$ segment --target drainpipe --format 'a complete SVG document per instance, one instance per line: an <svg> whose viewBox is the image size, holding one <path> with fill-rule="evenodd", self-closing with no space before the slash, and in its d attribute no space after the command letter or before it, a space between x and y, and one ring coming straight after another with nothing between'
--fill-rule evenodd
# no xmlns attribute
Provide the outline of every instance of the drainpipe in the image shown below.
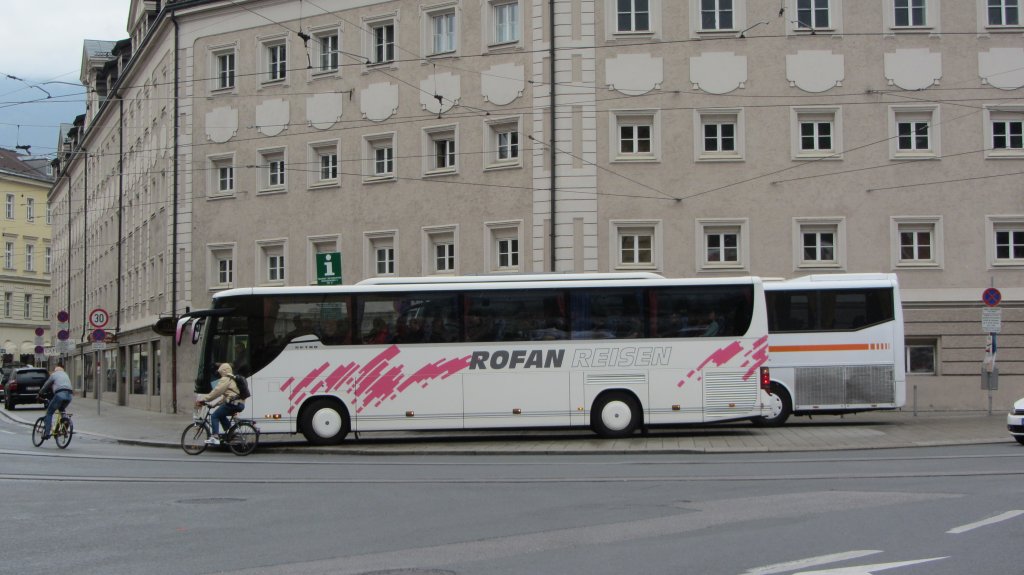
<svg viewBox="0 0 1024 575"><path fill-rule="evenodd" d="M178 217L179 151L179 24L173 11L170 17L174 26L174 62L173 87L174 91L173 152L173 178L172 182L173 192L172 227L172 252L171 257L172 271L171 316L176 319L177 315L176 305L177 301L177 267ZM172 360L172 413L178 413L177 390L178 355L176 341L172 336L171 352Z"/></svg>
<svg viewBox="0 0 1024 575"><path fill-rule="evenodd" d="M124 152L123 143L123 122L124 118L123 109L123 99L118 93L119 107L119 155L118 170L119 174L118 183L118 229L117 252L118 261L117 266L117 274L116 305L117 319L115 325L115 334L120 334L121 304L122 306L122 283L123 279L122 268L122 241L123 197L124 189L123 174L124 176L123 165Z"/></svg>
<svg viewBox="0 0 1024 575"><path fill-rule="evenodd" d="M549 54L550 68L549 72L550 100L550 112L551 140L549 144L550 164L550 210L551 218L549 239L550 251L550 272L556 271L556 157L556 113L555 108L556 98L555 89L556 85L555 14L555 0L549 0Z"/></svg>

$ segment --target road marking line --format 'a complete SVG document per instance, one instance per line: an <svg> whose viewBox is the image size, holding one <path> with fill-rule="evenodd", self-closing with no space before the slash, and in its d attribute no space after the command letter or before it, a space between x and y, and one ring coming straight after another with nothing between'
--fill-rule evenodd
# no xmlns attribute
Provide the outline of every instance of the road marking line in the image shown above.
<svg viewBox="0 0 1024 575"><path fill-rule="evenodd" d="M1011 519L1020 515L1024 514L1024 510L1012 510L984 520L956 527L947 531L946 534L959 534L981 527Z"/></svg>
<svg viewBox="0 0 1024 575"><path fill-rule="evenodd" d="M918 560L879 564L854 566L820 571L803 571L793 575L871 575L877 572L897 568L946 559L947 557L936 557Z"/></svg>
<svg viewBox="0 0 1024 575"><path fill-rule="evenodd" d="M5 430L0 430L0 433L8 434L9 435L17 435L17 433L11 431Z"/></svg>
<svg viewBox="0 0 1024 575"><path fill-rule="evenodd" d="M814 557L769 565L752 569L745 572L741 575L770 575L832 563L859 558L883 552L882 550L857 550Z"/></svg>

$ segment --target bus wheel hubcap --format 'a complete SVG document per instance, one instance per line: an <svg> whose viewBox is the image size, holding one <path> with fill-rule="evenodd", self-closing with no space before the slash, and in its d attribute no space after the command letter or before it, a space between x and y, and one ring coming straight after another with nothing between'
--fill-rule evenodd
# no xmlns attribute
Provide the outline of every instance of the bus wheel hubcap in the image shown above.
<svg viewBox="0 0 1024 575"><path fill-rule="evenodd" d="M322 409L317 411L312 420L312 427L317 436L322 437L332 437L337 434L341 424L341 419L340 415L336 410L330 409Z"/></svg>
<svg viewBox="0 0 1024 575"><path fill-rule="evenodd" d="M782 406L783 402L780 396L773 394L769 394L768 408L769 412L769 417L773 418L779 416L782 411Z"/></svg>
<svg viewBox="0 0 1024 575"><path fill-rule="evenodd" d="M619 431L625 429L629 425L632 418L632 412L628 405L620 401L613 401L606 405L602 411L602 422L606 428L615 431Z"/></svg>

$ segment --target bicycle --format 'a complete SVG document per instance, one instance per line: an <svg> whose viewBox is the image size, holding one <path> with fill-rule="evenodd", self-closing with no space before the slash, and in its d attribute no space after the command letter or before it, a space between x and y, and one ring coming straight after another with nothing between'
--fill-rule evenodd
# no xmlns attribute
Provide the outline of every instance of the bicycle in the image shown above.
<svg viewBox="0 0 1024 575"><path fill-rule="evenodd" d="M74 433L74 427L72 419L72 412L65 410L58 410L54 412L54 419L51 430L54 439L58 447L62 449L67 448L70 443ZM34 425L32 435L32 441L35 447L41 446L45 440L43 436L45 425L45 415L38 418Z"/></svg>
<svg viewBox="0 0 1024 575"><path fill-rule="evenodd" d="M230 416L231 423L222 435L221 445L226 445L235 455L242 456L250 454L256 449L259 439L259 431L252 420L238 418L236 413ZM193 412L193 422L186 427L181 436L181 447L188 455L198 455L205 451L209 444L205 441L211 437L211 409L207 402Z"/></svg>

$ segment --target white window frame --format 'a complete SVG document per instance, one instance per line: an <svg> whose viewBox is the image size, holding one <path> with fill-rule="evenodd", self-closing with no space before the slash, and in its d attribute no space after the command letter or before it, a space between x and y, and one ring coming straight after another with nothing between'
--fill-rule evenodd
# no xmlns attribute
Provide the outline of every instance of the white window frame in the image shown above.
<svg viewBox="0 0 1024 575"><path fill-rule="evenodd" d="M312 29L310 34L314 43L316 61L311 74L315 77L338 75L342 69L342 29L337 26ZM332 50L328 43L330 38L334 38L336 43ZM325 58L328 62L325 68Z"/></svg>
<svg viewBox="0 0 1024 575"><path fill-rule="evenodd" d="M15 219L15 205L16 199L15 194L11 193L7 193L5 196L5 215L6 219L11 220Z"/></svg>
<svg viewBox="0 0 1024 575"><path fill-rule="evenodd" d="M890 159L910 160L917 159L937 159L941 157L941 137L939 109L937 105L928 106L906 105L891 105L889 109ZM917 125L923 122L927 122L928 128L928 149L901 149L899 125L903 123ZM915 147L920 134L915 134L910 136Z"/></svg>
<svg viewBox="0 0 1024 575"><path fill-rule="evenodd" d="M364 151L364 183L371 183L389 181L395 181L397 177L397 161L395 152L396 146L396 135L393 131L386 133L365 135L363 139ZM376 155L377 149L391 148L389 163L392 170L378 173L377 168L378 161Z"/></svg>
<svg viewBox="0 0 1024 575"><path fill-rule="evenodd" d="M740 108L731 108L727 109L700 109L694 111L695 161L703 162L740 161L745 160L745 129L744 110ZM706 124L713 124L731 123L735 126L734 143L735 149L730 151L705 151L705 143L704 130Z"/></svg>
<svg viewBox="0 0 1024 575"><path fill-rule="evenodd" d="M381 231L365 232L363 236L364 240L364 277L394 277L399 275L399 253L397 248L399 240L398 230L383 230ZM390 259L378 259L378 250L390 250ZM386 264L390 263L390 269L386 269L382 272L378 272L380 262Z"/></svg>
<svg viewBox="0 0 1024 575"><path fill-rule="evenodd" d="M648 0L648 30L638 30L633 26L627 30L620 30L619 23L618 0L605 0L606 39L611 40L627 40L631 38L644 38L659 39L662 34L662 0ZM635 14L635 10L630 11Z"/></svg>
<svg viewBox="0 0 1024 575"><path fill-rule="evenodd" d="M458 0L449 0L444 2L421 7L421 35L422 41L421 52L425 58L457 56L460 52L461 34L461 16L460 4ZM451 32L445 46L438 46L438 39L436 27L437 18L451 18L451 29L444 32Z"/></svg>
<svg viewBox="0 0 1024 575"><path fill-rule="evenodd" d="M52 271L52 246L44 246L44 274L50 274Z"/></svg>
<svg viewBox="0 0 1024 575"><path fill-rule="evenodd" d="M663 257L662 224L661 220L609 220L609 258L611 271L635 271L639 270L652 271L660 271L663 267ZM623 257L624 253L622 241L624 236L637 237L650 237L650 262L630 261ZM638 246L634 243L633 251L639 250Z"/></svg>
<svg viewBox="0 0 1024 575"><path fill-rule="evenodd" d="M307 173L308 177L308 185L309 189L329 187L337 187L340 182L341 165L340 146L340 140L312 142L308 146L308 164L310 168ZM325 157L333 156L333 166L328 165L328 177L324 178L325 167L323 162ZM333 167L333 177L329 173Z"/></svg>
<svg viewBox="0 0 1024 575"><path fill-rule="evenodd" d="M750 254L749 220L745 218L702 218L696 220L695 231L696 235L695 242L697 268L698 272L740 271L749 269ZM737 233L737 261L709 261L708 257L707 235L712 234L722 234L725 233Z"/></svg>
<svg viewBox="0 0 1024 575"><path fill-rule="evenodd" d="M425 176L451 175L459 172L460 157L459 150L459 128L457 124L428 127L423 129L423 172ZM438 146L445 142L444 165L440 159L441 153Z"/></svg>
<svg viewBox="0 0 1024 575"><path fill-rule="evenodd" d="M262 85L268 85L287 84L290 76L288 67L289 39L288 34L269 37L262 37L258 39L261 56L261 70L259 76ZM283 62L275 60L278 47L284 47Z"/></svg>
<svg viewBox="0 0 1024 575"><path fill-rule="evenodd" d="M42 317L44 320L49 319L50 313L51 296L44 295L42 299Z"/></svg>
<svg viewBox="0 0 1024 575"><path fill-rule="evenodd" d="M207 162L209 174L208 181L208 199L234 196L237 189L237 174L235 168L235 152L230 153L213 155L207 157ZM230 170L231 186L227 189L221 189L222 178L221 171L226 168Z"/></svg>
<svg viewBox="0 0 1024 575"><path fill-rule="evenodd" d="M612 162L659 162L661 158L661 147L660 110L610 110L609 117L611 134L609 150L611 155L609 159ZM636 128L646 125L649 129L649 151L643 152L637 151L637 144L641 141ZM629 127L634 129L628 147L622 136L622 130ZM632 147L632 151L624 149Z"/></svg>
<svg viewBox="0 0 1024 575"><path fill-rule="evenodd" d="M258 150L260 165L259 169L260 177L260 182L259 193L274 193L287 191L288 173L287 152L287 148L273 148L269 149ZM271 183L275 176L279 180L275 183Z"/></svg>
<svg viewBox="0 0 1024 575"><path fill-rule="evenodd" d="M459 225L454 225L422 227L422 243L423 248L421 268L424 274L433 275L458 275L460 267L459 257L460 253L459 247ZM446 253L443 257L445 263L444 267L439 265L442 256L436 252L439 247L443 247Z"/></svg>
<svg viewBox="0 0 1024 575"><path fill-rule="evenodd" d="M23 320L32 320L32 294L25 293L23 297Z"/></svg>
<svg viewBox="0 0 1024 575"><path fill-rule="evenodd" d="M26 222L35 222L35 198L27 197L25 201L26 215Z"/></svg>
<svg viewBox="0 0 1024 575"><path fill-rule="evenodd" d="M791 155L794 160L841 160L843 156L842 136L843 132L841 108L836 106L807 106L803 107L791 107ZM806 150L802 149L803 137L803 124L808 123L820 124L827 121L831 126L831 149L820 149ZM815 137L816 143L820 142L817 131Z"/></svg>
<svg viewBox="0 0 1024 575"><path fill-rule="evenodd" d="M25 272L35 272L35 245L31 243L25 243L24 247L25 251Z"/></svg>
<svg viewBox="0 0 1024 575"><path fill-rule="evenodd" d="M4 269L9 270L15 270L14 263L15 242L11 240L5 240L4 245Z"/></svg>
<svg viewBox="0 0 1024 575"><path fill-rule="evenodd" d="M1024 122L1024 106L986 106L983 115L985 142L985 154L987 159L1019 159L1024 158L1024 148L995 148L994 123L999 122Z"/></svg>
<svg viewBox="0 0 1024 575"><path fill-rule="evenodd" d="M986 251L990 269L1024 268L1024 257L1018 258L1011 257L1007 258L997 258L996 240L998 232L1012 231L1015 236L1019 234L1024 238L1024 215L995 215L986 217Z"/></svg>
<svg viewBox="0 0 1024 575"><path fill-rule="evenodd" d="M930 376L939 375L939 368L941 364L939 356L940 345L937 338L929 338L915 337L905 339L905 372L907 376ZM911 365L911 354L916 349L927 349L931 350L932 361L931 370L926 371L918 370L912 370Z"/></svg>
<svg viewBox="0 0 1024 575"><path fill-rule="evenodd" d="M485 150L484 170L490 170L521 167L524 153L523 142L524 138L521 127L522 121L521 116L484 120L484 140L487 144ZM503 145L501 135L515 133L515 143L511 142L512 137L506 137ZM509 157L501 158L503 148ZM511 155L514 149L515 154Z"/></svg>
<svg viewBox="0 0 1024 575"><path fill-rule="evenodd" d="M826 26L816 21L800 23L799 5L802 0L787 0L787 10L784 15L787 20L787 33L791 35L816 34L843 34L843 0L827 0L828 16L829 21ZM819 0L811 0L813 12L816 4Z"/></svg>
<svg viewBox="0 0 1024 575"><path fill-rule="evenodd" d="M207 282L207 289L211 291L219 290L235 286L237 281L237 272L235 264L237 260L235 243L217 243L207 245L207 267L208 271ZM228 281L223 281L222 273L226 270L222 270L222 262L228 262L229 269L225 272L229 275Z"/></svg>
<svg viewBox="0 0 1024 575"><path fill-rule="evenodd" d="M229 44L209 47L210 77L210 94L227 93L233 93L237 90L238 76L238 42ZM222 57L231 57L231 69L222 68Z"/></svg>
<svg viewBox="0 0 1024 575"><path fill-rule="evenodd" d="M941 269L944 265L943 234L942 216L894 216L890 218L891 252L891 263L892 269ZM930 233L930 242L931 258L916 258L904 259L902 253L902 233L909 233L918 234L924 232ZM919 245L915 239L915 248Z"/></svg>
<svg viewBox="0 0 1024 575"><path fill-rule="evenodd" d="M983 28L989 30L1015 30L1022 28L1022 15L1021 11L1022 7L1020 0L978 0L979 8L979 23L983 24ZM991 20L989 8L992 1L999 1L1001 9L1001 22L993 24ZM1008 1L1012 1L1016 3L1014 7L1016 12L1016 23L1006 23L1006 10Z"/></svg>
<svg viewBox="0 0 1024 575"><path fill-rule="evenodd" d="M892 34L899 33L933 33L938 32L941 12L940 5L940 0L884 0L885 31ZM924 14L924 23L913 23L913 7L909 11L910 23L905 25L897 25L897 11L904 11L903 5L910 6L919 2L923 2Z"/></svg>
<svg viewBox="0 0 1024 575"><path fill-rule="evenodd" d="M364 40L364 52L368 69L383 67L397 67L400 42L399 35L399 10L389 13L362 18L362 29L366 32L363 34ZM390 60L385 53L383 58L378 58L377 41L377 29L386 26L391 26L393 33L392 41L390 45ZM385 42L385 51L387 45Z"/></svg>
<svg viewBox="0 0 1024 575"><path fill-rule="evenodd" d="M4 303L4 317L11 318L12 314L13 292L5 292Z"/></svg>
<svg viewBox="0 0 1024 575"><path fill-rule="evenodd" d="M256 240L256 260L258 264L258 275L256 285L275 286L286 285L288 276L287 257L287 239L283 238Z"/></svg>
<svg viewBox="0 0 1024 575"><path fill-rule="evenodd" d="M485 269L492 273L520 273L524 271L525 261L524 224L523 220L509 220L507 221L493 221L484 223L484 239ZM509 246L515 246L515 251L502 251ZM508 261L502 261L502 257L508 257Z"/></svg>
<svg viewBox="0 0 1024 575"><path fill-rule="evenodd" d="M321 253L337 253L341 254L340 241L341 243L341 236L336 234L329 235L311 236L307 238L307 282L311 285L316 285L317 281L317 255ZM342 265L339 261L339 272L343 272Z"/></svg>
<svg viewBox="0 0 1024 575"><path fill-rule="evenodd" d="M728 36L736 34L747 29L747 0L732 0L732 25L728 27L718 26L721 9L720 4L721 0L716 0L716 28L705 28L703 18L703 0L689 0L690 26L691 37L712 37L716 35Z"/></svg>
<svg viewBox="0 0 1024 575"><path fill-rule="evenodd" d="M837 270L846 269L846 219L841 217L795 217L793 221L793 246L794 270L818 269ZM804 233L831 233L833 237L833 256L832 260L818 259L804 259Z"/></svg>
<svg viewBox="0 0 1024 575"><path fill-rule="evenodd" d="M482 9L485 13L485 17L480 19L483 26L482 35L489 49L498 49L510 47L523 48L524 24L524 8L522 0L482 0ZM499 15L502 10L508 10L511 5L515 6L514 10L516 18L515 22L504 27L509 31L510 37L506 38L501 36L499 28Z"/></svg>

